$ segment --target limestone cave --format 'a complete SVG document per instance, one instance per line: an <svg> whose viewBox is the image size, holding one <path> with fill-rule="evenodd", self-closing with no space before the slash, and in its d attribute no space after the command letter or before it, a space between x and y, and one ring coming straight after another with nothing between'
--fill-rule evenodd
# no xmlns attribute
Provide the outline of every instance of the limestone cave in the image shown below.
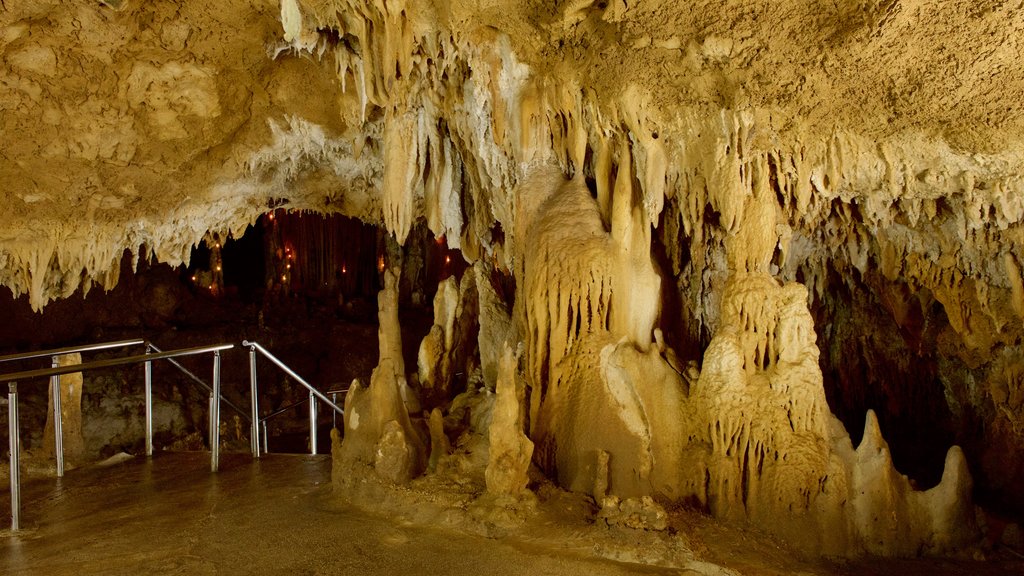
<svg viewBox="0 0 1024 576"><path fill-rule="evenodd" d="M698 0L422 0L0 0L0 393L0 475L3 573L624 574L1024 574L1024 4L1021 0Z"/></svg>

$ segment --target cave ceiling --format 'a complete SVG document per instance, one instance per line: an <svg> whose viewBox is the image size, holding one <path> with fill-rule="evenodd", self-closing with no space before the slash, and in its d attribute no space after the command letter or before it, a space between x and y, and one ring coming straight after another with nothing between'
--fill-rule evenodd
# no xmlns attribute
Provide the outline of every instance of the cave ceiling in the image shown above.
<svg viewBox="0 0 1024 576"><path fill-rule="evenodd" d="M620 172L630 171L645 225L664 228L681 239L669 255L679 277L689 261L714 269L717 246L734 239L759 188L774 192L775 225L761 234L780 251L772 270L781 280L801 279L815 295L825 291L824 262L860 274L872 267L940 300L960 334L974 348L990 348L1024 313L1020 221L1024 214L1021 96L1024 92L1024 14L1018 1L855 2L716 0L693 2L599 0L591 2L313 0L190 2L73 2L4 0L0 17L0 180L4 197L0 218L0 282L38 307L95 282L112 287L124 249L178 265L209 230L238 234L271 205L343 213L381 224L402 241L417 218L473 259L490 254L514 270L513 249L495 241L495 225L510 232L503 242L515 245L516 215L530 199L516 187L536 165L557 165L567 177L583 174L606 196ZM708 291L714 279L698 271L681 290Z"/></svg>

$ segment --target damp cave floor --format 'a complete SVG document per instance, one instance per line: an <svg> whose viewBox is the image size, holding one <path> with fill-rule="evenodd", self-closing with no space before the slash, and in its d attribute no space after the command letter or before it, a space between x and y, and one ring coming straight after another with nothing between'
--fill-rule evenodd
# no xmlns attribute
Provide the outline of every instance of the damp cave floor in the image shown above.
<svg viewBox="0 0 1024 576"><path fill-rule="evenodd" d="M162 453L150 459L137 457L117 465L70 470L62 480L34 478L23 485L22 530L16 535L7 530L0 534L0 575L177 574L358 574L363 575L442 574L583 574L597 576L633 573L634 568L605 560L564 557L514 547L495 540L438 530L405 526L336 503L330 496L330 457L270 454L257 461L244 454L222 454L221 471L210 474L208 453ZM0 499L5 523L10 504L9 494Z"/></svg>
<svg viewBox="0 0 1024 576"><path fill-rule="evenodd" d="M151 458L135 457L111 466L89 466L69 471L63 479L32 477L23 482L22 531L0 530L0 575L176 574L324 574L539 575L690 574L694 572L622 563L523 540L490 539L437 527L416 526L339 503L332 495L330 456L270 454L256 461L246 454L222 453L220 472L210 474L208 452L162 452ZM745 575L818 574L992 574L1024 574L1024 561L976 562L940 560L830 562L804 559L746 532L730 529L706 518L694 521L692 539L701 543L703 559ZM0 517L6 526L11 501L6 490L0 496Z"/></svg>

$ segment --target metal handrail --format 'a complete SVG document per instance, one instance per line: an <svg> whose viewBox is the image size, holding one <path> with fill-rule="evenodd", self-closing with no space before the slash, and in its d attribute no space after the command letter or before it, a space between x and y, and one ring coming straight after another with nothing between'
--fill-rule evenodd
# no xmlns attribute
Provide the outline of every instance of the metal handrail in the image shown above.
<svg viewBox="0 0 1024 576"><path fill-rule="evenodd" d="M144 339L139 338L117 341L66 347L41 351L37 351L0 356L0 362L4 362L61 355L73 353L94 351L132 346L146 344Z"/></svg>
<svg viewBox="0 0 1024 576"><path fill-rule="evenodd" d="M278 409L260 418L261 423L269 420L309 401L308 397L292 403L287 406ZM337 400L336 395L342 392L347 392L348 388L342 388L344 389L331 390L324 393L332 395L332 402L336 404Z"/></svg>
<svg viewBox="0 0 1024 576"><path fill-rule="evenodd" d="M269 453L268 430L267 422L272 419L293 409L309 401L313 397L311 393L309 397L301 399L286 406L278 409L260 418L259 423L262 429L263 453ZM337 394L347 392L349 388L341 388L343 389L330 390L324 393L331 395L333 404L337 404ZM332 410L332 426L336 428L338 412Z"/></svg>
<svg viewBox="0 0 1024 576"><path fill-rule="evenodd" d="M219 467L219 443L221 351L233 348L233 344L213 345L94 361L80 364L14 372L0 375L0 382L8 381L8 402L11 510L11 531L18 531L20 527L20 441L17 392L18 380L57 376L97 369L141 363L145 365L146 405L146 439L147 455L152 455L152 361L213 352L213 393L210 399L210 425L211 471L216 472ZM60 395L57 387L55 396Z"/></svg>
<svg viewBox="0 0 1024 576"><path fill-rule="evenodd" d="M51 367L57 367L61 355L128 347L143 344L144 340L140 338L72 346L46 350L12 354L0 356L0 362L16 361L47 357L51 357ZM53 375L50 381L51 388L54 429L54 437L56 460L56 472L58 477L63 477L64 471L62 415L60 388L60 375Z"/></svg>
<svg viewBox="0 0 1024 576"><path fill-rule="evenodd" d="M47 376L60 375L96 369L142 363L149 361L213 352L217 352L233 348L235 344L222 344L205 346L117 358L98 360L86 363L14 372L0 375L0 381L6 381L10 382L20 380Z"/></svg>
<svg viewBox="0 0 1024 576"><path fill-rule="evenodd" d="M172 358L167 358L168 362L175 367L186 376L201 387L210 394L214 393L212 387L191 371L176 360ZM240 415L247 422L251 422L251 417L244 409L240 408L221 394L221 401ZM146 347L158 353L163 351L151 342L146 342Z"/></svg>
<svg viewBox="0 0 1024 576"><path fill-rule="evenodd" d="M256 352L259 352L309 391L310 411L309 417L310 423L310 454L317 454L317 405L313 398L319 399L333 409L336 414L344 414L344 410L301 377L293 370L257 342L244 340L241 346L250 348L250 376L252 403L251 438L251 447L254 457L259 457L261 448L259 440L261 423L264 428L263 434L264 440L263 452L267 452L265 420L259 417L258 404L258 389L256 367ZM291 405L289 409L296 405Z"/></svg>

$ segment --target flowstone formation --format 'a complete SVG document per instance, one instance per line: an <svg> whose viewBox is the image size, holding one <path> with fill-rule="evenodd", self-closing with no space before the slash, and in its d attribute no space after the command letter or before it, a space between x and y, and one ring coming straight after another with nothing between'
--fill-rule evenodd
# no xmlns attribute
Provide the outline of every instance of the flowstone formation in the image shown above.
<svg viewBox="0 0 1024 576"><path fill-rule="evenodd" d="M827 408L806 289L795 283L782 285L766 272L774 244L763 240L775 230L775 212L756 192L749 200L743 223L725 242L730 271L723 287L720 319L695 382L688 383L656 345L647 350L597 324L573 332L578 338L556 365L542 405L538 432L543 464L564 486L603 498L608 494L624 498L654 497L664 502L699 501L720 518L750 521L808 549L831 555L869 552L888 556L948 552L977 538L971 499L971 478L959 448L950 449L942 484L925 493L913 492L907 479L895 471L872 413L861 445L854 454L848 434ZM568 222L558 229L563 243L576 232L580 246L595 237L586 226L587 211L565 216L555 204L546 208ZM571 323L576 312L572 306L550 307L544 295L532 305L563 317L551 321L553 325ZM537 249L526 254L525 268L551 266L544 259L562 259L563 253ZM596 202L584 194L578 201L596 208ZM540 334L561 346L560 335ZM540 349L551 346L542 339Z"/></svg>
<svg viewBox="0 0 1024 576"><path fill-rule="evenodd" d="M521 352L522 430L536 447L533 460L564 486L610 500L608 509L658 513L646 504L694 499L722 517L754 522L826 553L910 554L951 548L970 539L970 487L1013 514L1024 515L1024 235L1024 115L1017 113L1024 88L1024 12L1011 1L813 3L703 0L695 2L275 0L177 3L4 0L0 18L0 124L6 140L0 158L3 193L0 282L40 308L94 282L112 287L123 250L177 264L209 232L227 239L272 207L338 213L380 225L401 246L420 222L473 265L473 277L440 288L431 336L421 346L417 383L401 358L396 295L384 291L381 360L368 391L356 386L346 409L345 458L374 467L403 483L424 469L482 491L490 420L505 342ZM885 424L902 411L919 411L918 396L945 410L942 423L918 415L921 438L930 441L928 425L943 426L952 445L939 486L918 492L896 472L873 416L857 449L832 411L857 428L870 407Z"/></svg>

